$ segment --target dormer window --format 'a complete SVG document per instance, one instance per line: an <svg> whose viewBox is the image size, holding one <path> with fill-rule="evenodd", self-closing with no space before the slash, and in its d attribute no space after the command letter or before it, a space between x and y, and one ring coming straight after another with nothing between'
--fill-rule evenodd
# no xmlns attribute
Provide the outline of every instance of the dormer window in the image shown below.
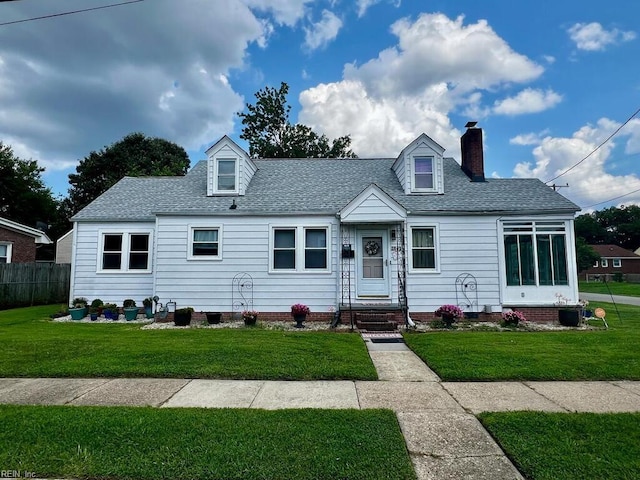
<svg viewBox="0 0 640 480"><path fill-rule="evenodd" d="M222 158L216 160L216 190L219 192L227 192L232 193L237 191L237 178L236 173L237 169L236 167L237 163L236 159Z"/></svg>
<svg viewBox="0 0 640 480"><path fill-rule="evenodd" d="M414 157L414 189L420 191L432 191L434 188L434 161L433 157Z"/></svg>

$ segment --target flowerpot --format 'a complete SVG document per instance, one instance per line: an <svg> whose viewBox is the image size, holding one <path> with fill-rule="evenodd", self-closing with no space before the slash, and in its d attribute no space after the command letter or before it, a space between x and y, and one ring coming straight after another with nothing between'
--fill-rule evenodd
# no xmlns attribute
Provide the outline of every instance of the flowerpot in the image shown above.
<svg viewBox="0 0 640 480"><path fill-rule="evenodd" d="M81 308L70 308L69 310L72 320L81 320L86 316L84 307L79 307Z"/></svg>
<svg viewBox="0 0 640 480"><path fill-rule="evenodd" d="M96 313L91 313L90 316L91 321L96 321L98 318L98 314Z"/></svg>
<svg viewBox="0 0 640 480"><path fill-rule="evenodd" d="M447 314L443 314L442 317L443 321L447 327L451 327L451 326L455 321L455 317L452 315Z"/></svg>
<svg viewBox="0 0 640 480"><path fill-rule="evenodd" d="M294 315L294 319L296 323L295 328L304 328L303 322L306 320L306 315L302 314L298 314L300 315Z"/></svg>
<svg viewBox="0 0 640 480"><path fill-rule="evenodd" d="M580 317L580 312L577 310L564 310L560 309L562 310L558 310L558 320L561 325L566 326L570 326L575 327L579 325Z"/></svg>
<svg viewBox="0 0 640 480"><path fill-rule="evenodd" d="M179 312L175 312L174 315L174 324L177 326L186 326L190 325L191 319L191 312L185 312L187 313Z"/></svg>
<svg viewBox="0 0 640 480"><path fill-rule="evenodd" d="M222 313L218 312L206 312L206 316L208 324L219 324L221 320Z"/></svg>
<svg viewBox="0 0 640 480"><path fill-rule="evenodd" d="M123 309L124 311L125 318L127 321L131 321L137 319L138 309L137 307L128 307Z"/></svg>
<svg viewBox="0 0 640 480"><path fill-rule="evenodd" d="M154 317L152 307L148 306L150 307L145 307L145 315L147 319L150 319Z"/></svg>
<svg viewBox="0 0 640 480"><path fill-rule="evenodd" d="M246 326L253 326L256 324L257 320L257 316L253 315L249 315L251 316L243 316L243 319Z"/></svg>

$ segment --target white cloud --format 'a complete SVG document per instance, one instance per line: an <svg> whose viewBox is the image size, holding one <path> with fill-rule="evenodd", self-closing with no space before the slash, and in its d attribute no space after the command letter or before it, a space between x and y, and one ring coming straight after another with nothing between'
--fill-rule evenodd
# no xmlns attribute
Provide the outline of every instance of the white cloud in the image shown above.
<svg viewBox="0 0 640 480"><path fill-rule="evenodd" d="M369 8L376 4L381 3L382 0L357 0L356 4L357 10L357 14L359 18L364 16ZM387 0L391 3L397 8L401 5L401 0L397 0L393 1Z"/></svg>
<svg viewBox="0 0 640 480"><path fill-rule="evenodd" d="M449 114L460 107L471 113L482 115L490 113L481 103L483 90L497 90L505 86L534 80L542 74L543 68L526 57L516 52L483 21L465 25L461 16L453 20L441 14L422 14L412 23L408 18L395 22L390 29L398 37L398 44L380 52L378 56L361 65L346 64L341 81L319 85L302 92L299 98L302 108L299 114L299 121L332 137L351 134L352 148L360 156L394 156L420 133L425 132L447 149L447 155L458 157L460 131L451 124Z"/></svg>
<svg viewBox="0 0 640 480"><path fill-rule="evenodd" d="M516 96L507 98L496 102L493 108L493 112L497 114L508 115L517 115L531 113L537 113L552 108L562 101L562 96L550 89L544 91L537 89L527 88L518 93Z"/></svg>
<svg viewBox="0 0 640 480"><path fill-rule="evenodd" d="M616 28L609 30L605 30L600 23L593 22L591 23L576 23L567 30L572 41L574 41L578 49L589 51L603 51L607 46L623 42L630 41L636 38L636 33L632 31L622 31Z"/></svg>
<svg viewBox="0 0 640 480"><path fill-rule="evenodd" d="M277 23L289 26L293 26L305 16L306 5L312 3L313 0L242 0L247 6L258 11L271 14Z"/></svg>
<svg viewBox="0 0 640 480"><path fill-rule="evenodd" d="M534 162L523 162L516 165L513 173L519 177L535 177L546 181L566 171L596 149L620 124L606 118L601 118L595 126L587 125L581 128L568 138L546 136L533 150ZM562 194L578 204L585 206L608 200L617 196L626 194L636 189L640 189L640 179L636 174L618 175L610 173L611 153L615 147L615 137L577 166L554 181L558 185L569 184L570 188L563 189ZM625 198L625 203L640 203L640 193Z"/></svg>
<svg viewBox="0 0 640 480"><path fill-rule="evenodd" d="M325 46L337 37L338 33L341 28L343 23L340 18L330 11L326 9L322 11L322 17L320 21L312 25L311 28L305 28L305 38L304 47L310 50L314 50Z"/></svg>
<svg viewBox="0 0 640 480"><path fill-rule="evenodd" d="M527 133L518 135L510 139L508 143L515 145L527 146L530 145L539 145L542 141L543 137L549 133L547 129L543 131L538 133Z"/></svg>

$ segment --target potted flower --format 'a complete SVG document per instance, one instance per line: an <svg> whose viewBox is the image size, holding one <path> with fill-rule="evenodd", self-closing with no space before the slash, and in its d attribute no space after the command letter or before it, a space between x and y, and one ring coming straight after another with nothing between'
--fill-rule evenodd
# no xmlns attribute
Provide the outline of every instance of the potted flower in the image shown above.
<svg viewBox="0 0 640 480"><path fill-rule="evenodd" d="M103 306L104 304L102 300L98 298L95 299L91 301L91 308L93 308L97 314L98 317L102 314Z"/></svg>
<svg viewBox="0 0 640 480"><path fill-rule="evenodd" d="M153 308L152 310L153 303L153 299L152 297L148 297L143 300L143 305L145 312L146 318L148 319L153 318Z"/></svg>
<svg viewBox="0 0 640 480"><path fill-rule="evenodd" d="M88 300L83 297L79 297L72 300L72 305L69 309L69 312L73 320L80 320L84 318L87 314L87 308Z"/></svg>
<svg viewBox="0 0 640 480"><path fill-rule="evenodd" d="M185 308L176 309L174 313L174 324L177 326L188 326L191 321L192 314L195 310L191 307L183 307Z"/></svg>
<svg viewBox="0 0 640 480"><path fill-rule="evenodd" d="M96 321L97 320L99 315L98 312L98 307L91 306L89 309L90 320L92 321Z"/></svg>
<svg viewBox="0 0 640 480"><path fill-rule="evenodd" d="M517 326L521 322L527 321L524 315L522 312L510 310L502 313L503 324L506 326Z"/></svg>
<svg viewBox="0 0 640 480"><path fill-rule="evenodd" d="M242 313L242 317L246 326L252 326L256 324L258 313L258 311L252 310L244 310Z"/></svg>
<svg viewBox="0 0 640 480"><path fill-rule="evenodd" d="M575 327L579 325L580 319L580 305L574 306L570 305L571 300L563 295L559 293L555 295L557 296L556 305L560 306L558 313L558 320L561 325L566 326L570 326Z"/></svg>
<svg viewBox="0 0 640 480"><path fill-rule="evenodd" d="M459 318L462 318L464 315L463 311L457 306L449 304L445 304L438 308L433 314L437 317L442 317L443 320L448 327Z"/></svg>
<svg viewBox="0 0 640 480"><path fill-rule="evenodd" d="M221 321L222 313L220 312L205 312L208 324L219 324Z"/></svg>
<svg viewBox="0 0 640 480"><path fill-rule="evenodd" d="M302 328L304 327L303 323L306 319L306 315L310 313L310 308L304 304L298 303L291 306L291 314L296 322L295 328Z"/></svg>
<svg viewBox="0 0 640 480"><path fill-rule="evenodd" d="M137 308L135 300L131 299L125 299L123 303L123 310L125 317L126 321L131 321L136 319L138 312L138 308Z"/></svg>
<svg viewBox="0 0 640 480"><path fill-rule="evenodd" d="M105 318L105 319L118 320L118 308L116 304L111 303L107 303L103 305L103 314Z"/></svg>

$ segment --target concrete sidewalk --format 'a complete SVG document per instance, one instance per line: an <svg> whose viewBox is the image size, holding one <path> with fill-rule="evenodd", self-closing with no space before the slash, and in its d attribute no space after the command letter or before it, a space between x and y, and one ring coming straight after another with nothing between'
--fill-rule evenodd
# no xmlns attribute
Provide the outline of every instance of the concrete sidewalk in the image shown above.
<svg viewBox="0 0 640 480"><path fill-rule="evenodd" d="M363 337L379 375L380 381L290 381L171 379L72 379L48 378L39 379L9 378L0 379L0 403L16 404L63 405L141 406L165 408L201 407L208 408L244 408L267 409L303 408L344 409L388 408L396 412L418 479L460 478L502 480L523 478L474 415L486 411L531 410L553 412L640 412L640 382L623 381L609 382L442 382L401 340L399 334L365 335Z"/></svg>
<svg viewBox="0 0 640 480"><path fill-rule="evenodd" d="M618 304L622 304L640 306L640 297L625 296L617 295L602 294L579 292L579 298L584 300L593 301L605 302L612 303L612 301Z"/></svg>

